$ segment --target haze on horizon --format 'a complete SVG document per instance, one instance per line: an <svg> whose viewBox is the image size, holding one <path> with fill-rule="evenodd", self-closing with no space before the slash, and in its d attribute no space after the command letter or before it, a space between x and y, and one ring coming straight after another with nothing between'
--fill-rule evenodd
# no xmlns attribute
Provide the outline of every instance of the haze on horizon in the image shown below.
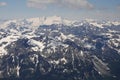
<svg viewBox="0 0 120 80"><path fill-rule="evenodd" d="M84 19L89 18L101 20L120 20L120 0L0 0L0 20L10 19L23 18L39 17L46 16L53 16L55 15L70 19Z"/></svg>

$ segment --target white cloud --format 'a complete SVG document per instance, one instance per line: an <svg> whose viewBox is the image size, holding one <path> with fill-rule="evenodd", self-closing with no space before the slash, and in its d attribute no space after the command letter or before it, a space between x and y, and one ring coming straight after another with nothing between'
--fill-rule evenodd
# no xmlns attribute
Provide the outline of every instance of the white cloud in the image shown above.
<svg viewBox="0 0 120 80"><path fill-rule="evenodd" d="M27 5L28 7L41 8L45 8L49 5L52 5L53 4L57 6L61 6L69 8L74 8L79 9L83 8L81 9L89 9L93 8L93 5L86 0L27 0Z"/></svg>
<svg viewBox="0 0 120 80"><path fill-rule="evenodd" d="M56 2L56 0L26 0L28 1L27 4L28 7L39 8L43 8L47 7L48 4L51 4Z"/></svg>
<svg viewBox="0 0 120 80"><path fill-rule="evenodd" d="M0 2L0 6L6 6L8 4L5 2Z"/></svg>

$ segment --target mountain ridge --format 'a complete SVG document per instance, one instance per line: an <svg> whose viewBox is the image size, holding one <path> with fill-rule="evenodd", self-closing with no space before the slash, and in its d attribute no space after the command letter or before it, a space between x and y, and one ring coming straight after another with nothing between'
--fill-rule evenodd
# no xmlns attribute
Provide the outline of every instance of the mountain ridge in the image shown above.
<svg viewBox="0 0 120 80"><path fill-rule="evenodd" d="M39 18L26 19L22 20L13 20L12 22L8 21L8 24L3 26L0 25L0 78L6 78L11 79L9 78L18 79L33 79L40 80L38 79L45 80L98 80L119 80L120 76L120 63L119 65L120 59L120 26L117 22L117 25L109 24L111 25L106 25L107 22L100 22L100 23L93 20L91 21L71 21L74 23L68 25L60 24L64 22L64 19L63 19L59 17L56 19L56 17L48 18L42 18L41 21L45 21L46 22L39 23Z"/></svg>
<svg viewBox="0 0 120 80"><path fill-rule="evenodd" d="M49 17L38 17L32 18L22 19L18 19L8 20L1 23L0 27L5 27L12 23L14 23L19 26L20 24L20 26L23 25L30 25L34 27L37 27L41 25L48 25L57 24L61 24L69 26L74 25L72 26L76 26L83 25L85 23L86 24L87 23L94 26L102 28L105 26L117 25L115 26L120 25L120 22L118 21L107 21L103 20L105 21L100 21L92 19L88 19L82 20L78 21L80 20L71 20L63 18L59 16L51 16ZM76 24L77 23L79 24Z"/></svg>

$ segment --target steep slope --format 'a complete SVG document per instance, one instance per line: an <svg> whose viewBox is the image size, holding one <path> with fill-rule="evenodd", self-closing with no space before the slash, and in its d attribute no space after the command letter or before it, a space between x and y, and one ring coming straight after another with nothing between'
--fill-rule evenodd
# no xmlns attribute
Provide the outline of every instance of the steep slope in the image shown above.
<svg viewBox="0 0 120 80"><path fill-rule="evenodd" d="M52 17L33 18L27 19L15 20L7 21L0 25L0 78L17 79L21 79L50 80L103 80L119 80L120 76L120 27L119 23L113 22L111 22L112 24L108 25L109 22L102 22L100 23L96 21L74 21L66 20L60 17L54 16Z"/></svg>

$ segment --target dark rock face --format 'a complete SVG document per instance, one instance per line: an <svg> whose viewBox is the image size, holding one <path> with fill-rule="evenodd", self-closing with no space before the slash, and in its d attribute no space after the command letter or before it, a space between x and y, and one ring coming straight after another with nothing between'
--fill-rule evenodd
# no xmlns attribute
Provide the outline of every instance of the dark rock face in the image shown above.
<svg viewBox="0 0 120 80"><path fill-rule="evenodd" d="M48 25L50 26L45 25L38 27L34 32L34 34L31 29L28 32L24 31L27 28L22 27L22 35L29 36L27 37L21 37L16 40L13 41L4 48L7 52L7 54L1 56L0 59L0 78L3 79L5 78L10 79L15 79L24 80L28 79L33 80L119 80L120 78L120 51L119 53L120 46L119 35L118 30L120 26L107 26L104 28L99 28L94 26L88 25L79 26L75 27L62 25L56 25L52 24L54 25ZM0 37L3 38L13 34L3 30L0 30L0 31L5 33L7 35L4 37ZM8 26L11 27L19 32L21 32L20 30L15 28L15 23L13 27L12 24ZM9 42L5 42L1 44L0 45L1 46L6 44ZM117 32L109 32L109 28L110 30L114 30ZM32 36L31 38L30 33L33 33ZM106 35L109 34L111 35Z"/></svg>

